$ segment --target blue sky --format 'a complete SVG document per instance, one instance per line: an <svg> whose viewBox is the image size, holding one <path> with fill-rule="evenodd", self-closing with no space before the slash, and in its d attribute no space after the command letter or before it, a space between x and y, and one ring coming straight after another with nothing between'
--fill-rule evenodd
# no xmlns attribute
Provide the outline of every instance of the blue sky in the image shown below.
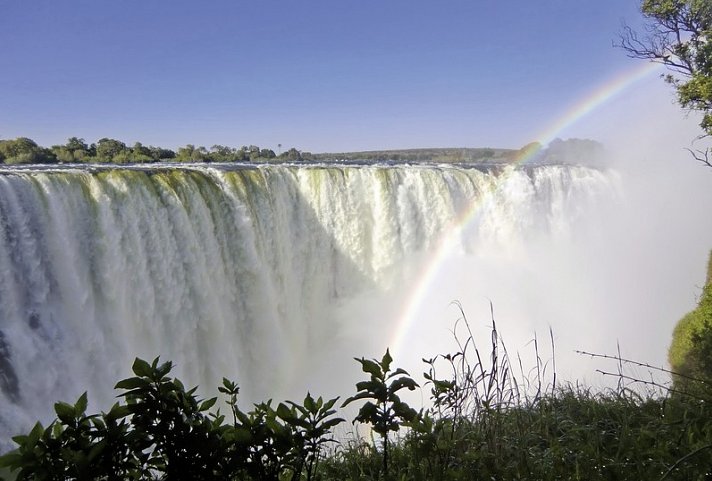
<svg viewBox="0 0 712 481"><path fill-rule="evenodd" d="M43 145L62 143L70 136L80 136L91 142L103 137L174 148L189 143L209 146L255 144L277 150L277 143L313 152L397 148L460 146L521 147L600 83L638 64L612 45L624 21L639 25L638 0L447 1L401 0L324 1L226 0L198 2L157 0L0 1L0 139L27 135Z"/></svg>

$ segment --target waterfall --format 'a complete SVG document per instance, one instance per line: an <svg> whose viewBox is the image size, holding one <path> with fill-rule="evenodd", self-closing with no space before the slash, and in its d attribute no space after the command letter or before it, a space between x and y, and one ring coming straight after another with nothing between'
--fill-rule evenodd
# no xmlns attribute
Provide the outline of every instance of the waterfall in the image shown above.
<svg viewBox="0 0 712 481"><path fill-rule="evenodd" d="M348 364L351 353L370 356L344 335L344 330L359 331L353 324L362 299L380 299L384 313L397 317L413 283L444 236L454 236L457 255L496 262L503 257L517 264L537 246L569 243L578 223L601 201L617 196L616 176L610 172L571 166L483 169L448 166L188 166L184 167L9 169L0 172L0 451L11 446L8 438L39 420L50 421L53 401L72 401L86 389L97 410L111 407L114 382L127 375L134 356L174 360L177 375L189 384L214 389L224 375L235 379L254 400L305 390L315 367L340 352ZM384 347L389 341L381 331L362 334ZM452 229L469 210L468 223Z"/></svg>

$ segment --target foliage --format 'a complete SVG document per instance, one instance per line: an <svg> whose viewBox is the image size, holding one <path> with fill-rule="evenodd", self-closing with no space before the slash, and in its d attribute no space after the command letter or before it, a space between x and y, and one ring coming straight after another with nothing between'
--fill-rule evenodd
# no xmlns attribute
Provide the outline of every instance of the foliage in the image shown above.
<svg viewBox="0 0 712 481"><path fill-rule="evenodd" d="M495 165L506 165L526 157L531 162L554 164L572 163L597 167L600 163L601 146L594 141L577 139L560 140L556 138L546 150L538 143L530 144L517 151L508 149L472 148L413 149L401 150L313 154L292 148L286 150L278 155L271 149L251 145L238 148L217 144L209 148L189 143L175 151L161 147L147 146L137 141L130 147L120 140L105 138L88 145L84 138L70 137L64 145L53 145L49 150L39 146L32 140L22 137L14 140L0 140L0 163L109 163L118 164L162 162L251 162L255 163L276 162L329 161L335 160L362 162L403 162L462 163Z"/></svg>
<svg viewBox="0 0 712 481"><path fill-rule="evenodd" d="M67 163L113 163L117 164L163 162L169 161L184 162L252 162L297 161L305 160L301 152L293 148L277 157L273 150L252 145L248 147L244 146L238 149L221 145L213 145L210 150L203 146L187 145L178 149L177 153L169 149L152 146L145 146L140 142L135 142L131 148L119 140L108 138L102 138L94 144L88 145L83 138L71 137L64 145L53 145L49 150L37 145L32 139L20 137L13 140L0 140L0 164L26 164L62 162Z"/></svg>
<svg viewBox="0 0 712 481"><path fill-rule="evenodd" d="M31 139L24 137L19 137L13 140L0 140L0 162L7 164L53 163L57 160L53 153L49 150L39 146Z"/></svg>
<svg viewBox="0 0 712 481"><path fill-rule="evenodd" d="M201 146L197 147L191 144L189 144L184 147L179 148L176 155L176 160L180 162L203 162L208 160L208 153L206 148Z"/></svg>
<svg viewBox="0 0 712 481"><path fill-rule="evenodd" d="M65 145L57 145L50 147L59 162L80 162L96 155L95 148L90 148L86 143L84 139L75 137L70 137Z"/></svg>
<svg viewBox="0 0 712 481"><path fill-rule="evenodd" d="M665 65L672 72L664 77L676 89L680 105L684 108L701 112L702 120L700 124L705 136L712 135L712 44L708 41L712 33L712 4L707 0L642 0L641 11L647 22L644 33L639 33L626 26L618 44L632 57L650 60ZM694 157L712 167L708 150L693 152Z"/></svg>
<svg viewBox="0 0 712 481"><path fill-rule="evenodd" d="M115 384L126 403L116 403L108 413L86 415L87 395L83 394L74 405L61 402L55 404L57 419L46 428L37 423L28 435L13 437L19 449L0 457L0 468L5 467L15 471L18 480L160 479L223 480L236 479L277 480L292 472L292 479L300 479L302 466L307 466L307 479L311 479L323 444L330 441L329 431L343 420L332 417L335 399L325 402L320 398L315 401L309 394L303 406L291 402L292 410L283 405L281 416L271 407L270 402L257 404L250 413L243 413L237 406L238 386L226 379L219 391L229 395L228 403L233 413L233 424L224 424L224 417L218 412L207 414L218 398L202 400L195 396L196 388L186 390L180 380L168 377L173 365L169 362L159 364L157 359L150 363L137 358L133 365L134 376Z"/></svg>
<svg viewBox="0 0 712 481"><path fill-rule="evenodd" d="M333 408L338 398L331 399L325 402L320 396L315 400L309 392L301 405L288 401L289 407L284 404L280 404L277 409L277 415L295 429L295 433L300 442L294 444L300 448L295 454L299 463L295 473L299 474L305 467L307 480L313 479L317 469L324 446L328 443L336 442L330 431L345 419L333 417L336 412Z"/></svg>
<svg viewBox="0 0 712 481"><path fill-rule="evenodd" d="M696 385L705 384L712 386L712 254L711 252L706 281L697 308L685 315L676 325L668 355L669 361L673 371L677 373L673 378L676 388L686 390L693 389Z"/></svg>
<svg viewBox="0 0 712 481"><path fill-rule="evenodd" d="M298 161L302 160L302 156L300 152L296 149L295 148L291 148L280 156L284 158L289 161Z"/></svg>
<svg viewBox="0 0 712 481"><path fill-rule="evenodd" d="M376 359L368 360L363 358L355 360L361 364L363 372L370 375L370 380L358 382L356 386L358 393L346 399L342 405L343 407L357 400L369 399L361 407L355 421L371 425L374 431L383 438L383 470L386 477L388 477L388 462L389 432L399 430L402 423L413 422L417 417L418 413L406 403L400 399L397 392L405 388L413 391L418 385L408 374L405 370L399 368L391 372L392 357L387 349L385 354L379 363Z"/></svg>
<svg viewBox="0 0 712 481"><path fill-rule="evenodd" d="M95 147L96 155L96 160L99 162L110 162L125 163L128 159L130 152L126 145L122 142L114 139L106 138L102 138L97 142Z"/></svg>
<svg viewBox="0 0 712 481"><path fill-rule="evenodd" d="M516 380L504 345L493 321L487 354L478 349L464 314L454 331L457 350L425 360L431 407L418 413L401 401L396 393L418 386L404 370L391 368L392 360L388 350L381 360L356 359L370 379L357 383L357 394L344 401L366 400L354 421L369 423L383 444L359 438L337 441L333 430L344 420L335 416L337 398L326 400L308 393L301 404L288 401L273 407L271 401L255 404L247 414L238 407L239 386L226 378L218 390L226 399L231 416L228 422L216 407L217 398L197 399L194 388L187 391L179 380L169 376L173 364L135 360L132 376L116 384L121 399L106 413L88 415L86 392L74 403L55 403L56 420L45 428L38 423L28 434L14 437L19 449L0 457L0 478L7 467L18 480L145 480L168 479L223 480L461 480L486 479L578 480L645 479L703 480L712 477L712 391L632 391L624 381L617 388L598 392L575 385L557 385L552 361L542 362L536 338L534 342L535 369ZM620 380L657 385L618 371ZM615 360L619 366L631 362L616 356L599 356Z"/></svg>
<svg viewBox="0 0 712 481"><path fill-rule="evenodd" d="M422 162L445 163L473 163L506 164L516 159L516 151L507 149L495 149L487 147L485 148L430 148L372 151L327 153L320 153L314 154L303 152L301 157L306 160L325 161L336 159L348 161L385 162Z"/></svg>

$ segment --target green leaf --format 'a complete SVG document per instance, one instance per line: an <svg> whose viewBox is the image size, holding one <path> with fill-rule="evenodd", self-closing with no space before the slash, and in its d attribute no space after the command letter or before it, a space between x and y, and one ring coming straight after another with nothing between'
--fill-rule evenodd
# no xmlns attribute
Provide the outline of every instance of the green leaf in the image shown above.
<svg viewBox="0 0 712 481"><path fill-rule="evenodd" d="M371 393L367 392L360 392L355 395L348 398L342 403L341 407L344 407L354 401L364 399L368 399L372 398L372 397Z"/></svg>
<svg viewBox="0 0 712 481"><path fill-rule="evenodd" d="M390 370L390 364L391 364L393 360L390 354L389 349L387 349L381 361L381 366L383 370L384 374Z"/></svg>
<svg viewBox="0 0 712 481"><path fill-rule="evenodd" d="M318 408L314 401L314 400L310 394L311 393L307 393L307 395L304 400L304 406L309 412L313 413L317 412Z"/></svg>
<svg viewBox="0 0 712 481"><path fill-rule="evenodd" d="M123 418L127 416L131 413L129 406L118 404L120 403L115 403L112 407L110 411L104 416L108 420L118 420Z"/></svg>
<svg viewBox="0 0 712 481"><path fill-rule="evenodd" d="M361 363L363 372L368 373L377 378L382 378L383 374L381 368L378 363L372 360L362 359L355 359Z"/></svg>
<svg viewBox="0 0 712 481"><path fill-rule="evenodd" d="M64 423L68 423L72 422L75 418L75 411L74 406L64 402L58 402L54 404L54 408L58 418Z"/></svg>
<svg viewBox="0 0 712 481"><path fill-rule="evenodd" d="M396 370L389 374L388 379L395 377L399 375L404 375L409 376L409 373L403 369L401 368L396 369Z"/></svg>
<svg viewBox="0 0 712 481"><path fill-rule="evenodd" d="M103 419L99 418L92 418L91 421L95 428L102 430L106 429L106 424Z"/></svg>
<svg viewBox="0 0 712 481"><path fill-rule="evenodd" d="M377 424L378 418L378 410L376 405L371 402L367 402L360 408L358 416L354 419L357 421L372 424L374 427L374 431L381 434Z"/></svg>
<svg viewBox="0 0 712 481"><path fill-rule="evenodd" d="M245 425L249 425L250 423L250 419L245 413L238 409L237 409L235 413L235 414L237 418L240 422L241 423Z"/></svg>
<svg viewBox="0 0 712 481"><path fill-rule="evenodd" d="M374 380L367 381L362 381L357 383L356 387L358 391L367 391L372 394L375 394L384 390L385 385L382 381Z"/></svg>
<svg viewBox="0 0 712 481"><path fill-rule="evenodd" d="M345 419L341 418L334 418L323 422L324 423L320 426L325 430L329 430L334 427L341 423L345 422Z"/></svg>
<svg viewBox="0 0 712 481"><path fill-rule="evenodd" d="M201 405L200 404L199 411L205 411L209 409L216 403L217 399L216 397L204 401Z"/></svg>
<svg viewBox="0 0 712 481"><path fill-rule="evenodd" d="M85 391L79 398L75 404L74 409L78 416L84 414L87 408L88 400L87 396L87 392Z"/></svg>
<svg viewBox="0 0 712 481"><path fill-rule="evenodd" d="M335 404L338 401L339 397L335 397L337 398L333 398L325 402L324 406L324 410L330 410Z"/></svg>
<svg viewBox="0 0 712 481"><path fill-rule="evenodd" d="M439 391L448 391L454 388L455 386L455 382L453 381L435 380L433 382L435 388Z"/></svg>
<svg viewBox="0 0 712 481"><path fill-rule="evenodd" d="M90 450L87 457L87 462L92 462L97 456L103 452L107 445L107 441L104 439L95 444Z"/></svg>
<svg viewBox="0 0 712 481"><path fill-rule="evenodd" d="M417 417L417 411L409 406L403 401L393 404L393 409L394 415L406 421L411 421Z"/></svg>
<svg viewBox="0 0 712 481"><path fill-rule="evenodd" d="M288 422L295 418L293 411L287 406L285 404L281 403L277 406L277 407L276 411L278 416L282 419Z"/></svg>
<svg viewBox="0 0 712 481"><path fill-rule="evenodd" d="M25 440L24 447L25 449L30 448L34 448L42 435L44 431L44 429L41 424L37 422L32 429Z"/></svg>
<svg viewBox="0 0 712 481"><path fill-rule="evenodd" d="M157 367L156 371L157 375L161 378L165 377L172 369L173 365L171 361L168 361ZM156 362L158 359L157 357Z"/></svg>
<svg viewBox="0 0 712 481"><path fill-rule="evenodd" d="M420 386L411 378L407 377L402 377L392 381L389 387L389 392L394 393L401 389L406 388L412 391L413 390Z"/></svg>
<svg viewBox="0 0 712 481"><path fill-rule="evenodd" d="M138 376L143 377L147 377L151 378L153 372L152 368L150 364L144 360L136 357L132 367L133 372Z"/></svg>
<svg viewBox="0 0 712 481"><path fill-rule="evenodd" d="M310 429L312 426L306 419L300 418L294 418L289 421L286 421L291 425L300 427L306 430Z"/></svg>
<svg viewBox="0 0 712 481"><path fill-rule="evenodd" d="M133 389L144 389L150 387L150 383L144 379L137 377L132 377L120 381L113 387L116 389L132 390Z"/></svg>
<svg viewBox="0 0 712 481"><path fill-rule="evenodd" d="M238 385L234 382L226 378L223 378L223 388L219 388L221 391L227 394L237 395L239 393L239 389Z"/></svg>
<svg viewBox="0 0 712 481"><path fill-rule="evenodd" d="M0 457L0 467L15 469L22 466L23 456L16 452L10 452Z"/></svg>

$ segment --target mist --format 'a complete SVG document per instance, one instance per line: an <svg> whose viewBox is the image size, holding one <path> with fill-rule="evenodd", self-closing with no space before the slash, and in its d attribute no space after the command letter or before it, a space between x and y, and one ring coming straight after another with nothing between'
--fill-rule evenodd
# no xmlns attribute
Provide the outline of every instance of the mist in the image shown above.
<svg viewBox="0 0 712 481"><path fill-rule="evenodd" d="M699 133L697 116L680 111L667 85L657 78L650 78L615 98L562 134L602 141L606 150L604 171L611 183L609 189L591 198L576 196L558 199L565 221L542 229L535 218L522 232L497 231L495 238L483 239L464 228L463 247L446 255L416 307L395 362L418 376L426 368L420 359L457 350L451 331L464 312L483 351L487 353L492 322L491 307L498 330L512 355L521 355L525 377L536 363L533 339L538 339L540 357L547 365L548 380L556 368L557 379L601 387L613 385L619 379L601 374L598 370L617 372L615 364L580 354L576 350L621 356L667 369L667 352L676 322L695 306L704 283L707 258L712 247L712 219L704 209L712 200L712 170L693 159L687 151ZM342 303L335 314L341 324L340 339L335 342L341 361L331 356L322 372L326 377L337 362L339 371L358 378L357 365L347 356L379 357L393 340L404 311L435 253L425 253L407 260L399 267L402 277L386 292L369 292ZM469 229L481 229L482 214L473 220ZM648 376L646 371L631 369L630 374ZM338 389L349 389L343 377ZM659 381L666 382L668 377L657 375Z"/></svg>
<svg viewBox="0 0 712 481"><path fill-rule="evenodd" d="M38 418L48 421L54 399L73 400L86 389L97 409L105 409L114 397L112 382L127 374L134 356L175 360L177 376L209 395L224 375L240 381L243 406L265 399L300 399L306 391L327 396L349 396L362 375L352 357L379 357L391 347L396 363L422 382L423 359L456 350L451 331L464 314L480 347L487 353L493 318L512 358L521 355L524 378L536 364L535 337L549 377L601 387L616 381L596 371L616 369L574 351L614 354L663 367L675 322L696 305L712 241L712 221L703 209L711 201L712 170L695 161L684 149L698 133L696 118L683 116L662 84L650 82L620 96L560 134L603 141L608 153L601 169L571 166L511 167L500 173L448 166L328 167L266 166L262 169L223 169L213 166L174 167L159 174L117 170L106 176L78 170L6 172L0 185L10 235L0 252L17 253L0 258L9 301L3 303L5 362L19 382L17 392L0 392L9 408L0 415L0 442Z"/></svg>

